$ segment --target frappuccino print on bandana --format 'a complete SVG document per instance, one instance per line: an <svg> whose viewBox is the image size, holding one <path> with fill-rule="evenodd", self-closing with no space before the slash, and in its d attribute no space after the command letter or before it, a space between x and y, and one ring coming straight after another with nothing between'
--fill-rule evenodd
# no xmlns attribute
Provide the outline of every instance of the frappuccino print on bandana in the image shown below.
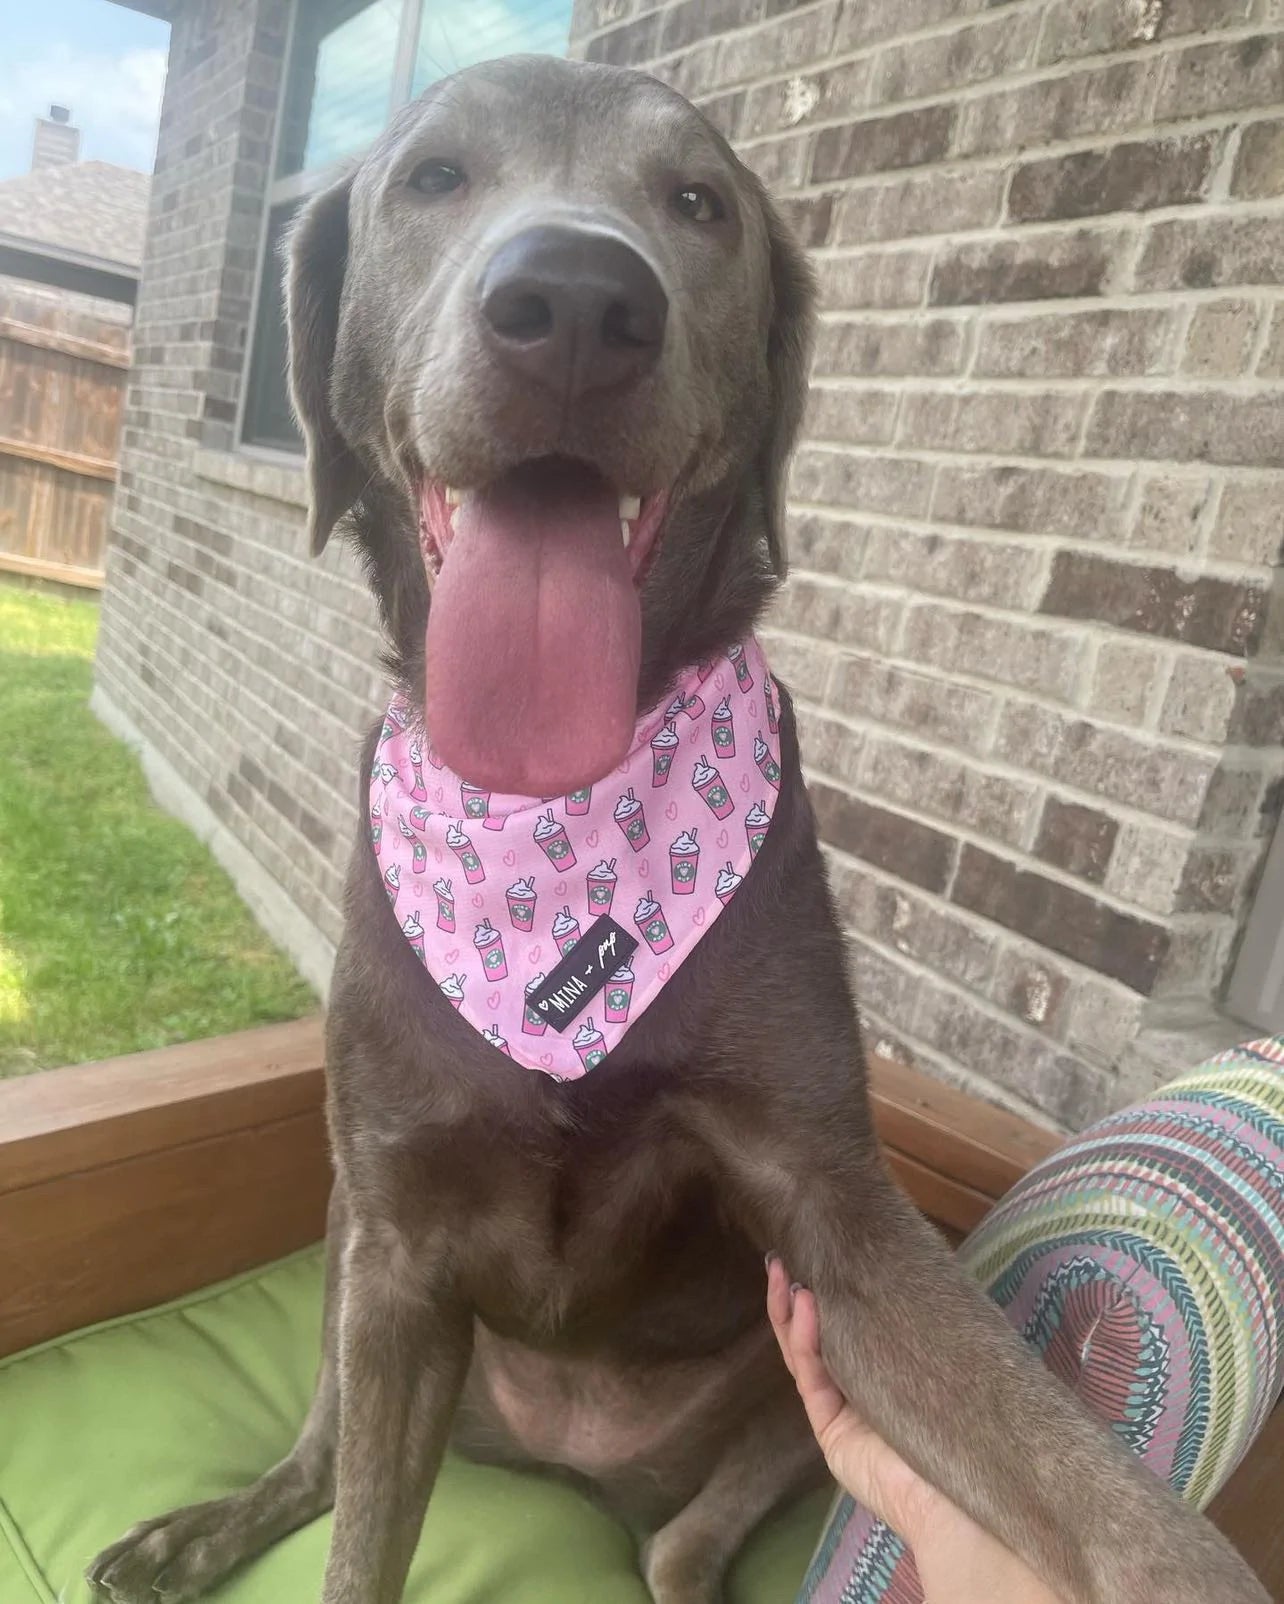
<svg viewBox="0 0 1284 1604"><path fill-rule="evenodd" d="M651 1003L741 886L768 833L780 785L779 696L758 643L753 637L721 659L688 668L671 699L639 721L626 762L602 780L562 797L530 798L487 792L447 770L403 703L394 700L384 721L370 782L370 837L387 892L406 940L451 1005L498 1053L563 1081L580 1077L602 1062ZM638 940L638 948L562 1031L533 1005L544 982L606 916Z"/></svg>

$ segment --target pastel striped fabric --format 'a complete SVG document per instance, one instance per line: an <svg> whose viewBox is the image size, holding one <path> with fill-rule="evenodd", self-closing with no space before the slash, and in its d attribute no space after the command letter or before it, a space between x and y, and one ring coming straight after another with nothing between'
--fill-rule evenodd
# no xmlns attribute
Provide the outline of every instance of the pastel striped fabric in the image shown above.
<svg viewBox="0 0 1284 1604"><path fill-rule="evenodd" d="M1232 1049L1185 1075L1145 1102L1102 1121L1041 1163L1004 1200L960 1249L960 1257L1049 1366L1153 1469L1190 1502L1203 1508L1231 1475L1280 1396L1284 1374L1284 1037L1272 1037ZM844 1496L837 1501L797 1604L922 1604L923 1594L911 1557L888 1528Z"/></svg>

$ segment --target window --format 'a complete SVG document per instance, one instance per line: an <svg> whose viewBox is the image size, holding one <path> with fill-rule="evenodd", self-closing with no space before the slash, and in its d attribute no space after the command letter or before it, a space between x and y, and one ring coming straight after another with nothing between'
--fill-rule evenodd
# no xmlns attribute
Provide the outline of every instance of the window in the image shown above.
<svg viewBox="0 0 1284 1604"><path fill-rule="evenodd" d="M366 149L395 110L441 77L481 61L516 52L564 54L569 38L572 0L296 0L288 65L281 98L274 177L268 193L250 359L244 389L241 439L247 444L297 452L301 444L289 406L279 246L297 209L331 179L335 164Z"/></svg>

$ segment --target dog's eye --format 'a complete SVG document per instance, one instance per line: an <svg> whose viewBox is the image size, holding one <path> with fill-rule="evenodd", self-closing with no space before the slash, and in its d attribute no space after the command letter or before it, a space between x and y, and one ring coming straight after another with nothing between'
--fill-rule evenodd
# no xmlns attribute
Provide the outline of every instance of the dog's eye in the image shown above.
<svg viewBox="0 0 1284 1604"><path fill-rule="evenodd" d="M428 196L445 195L463 186L467 177L459 166L443 160L429 159L419 164L413 171L408 180L408 186Z"/></svg>
<svg viewBox="0 0 1284 1604"><path fill-rule="evenodd" d="M712 223L723 219L726 214L722 201L715 191L705 185L693 183L680 186L673 194L672 205L681 216L697 223Z"/></svg>

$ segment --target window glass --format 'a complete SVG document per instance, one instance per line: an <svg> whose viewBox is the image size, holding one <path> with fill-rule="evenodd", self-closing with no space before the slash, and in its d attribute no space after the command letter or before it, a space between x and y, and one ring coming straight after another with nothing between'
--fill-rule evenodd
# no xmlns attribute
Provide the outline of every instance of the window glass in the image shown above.
<svg viewBox="0 0 1284 1604"><path fill-rule="evenodd" d="M569 40L572 0L469 0L466 5L457 0L422 0L419 37L411 93L417 95L435 80L479 62L514 53L565 54Z"/></svg>
<svg viewBox="0 0 1284 1604"><path fill-rule="evenodd" d="M243 436L248 443L298 452L302 444L289 401L287 370L288 351L284 313L282 242L299 203L275 207L270 214L246 396Z"/></svg>
<svg viewBox="0 0 1284 1604"><path fill-rule="evenodd" d="M298 6L279 150L278 171L281 175L315 170L361 150L377 136L389 118L403 0L378 0L364 4L351 0L303 0ZM468 8L452 0L457 13Z"/></svg>

